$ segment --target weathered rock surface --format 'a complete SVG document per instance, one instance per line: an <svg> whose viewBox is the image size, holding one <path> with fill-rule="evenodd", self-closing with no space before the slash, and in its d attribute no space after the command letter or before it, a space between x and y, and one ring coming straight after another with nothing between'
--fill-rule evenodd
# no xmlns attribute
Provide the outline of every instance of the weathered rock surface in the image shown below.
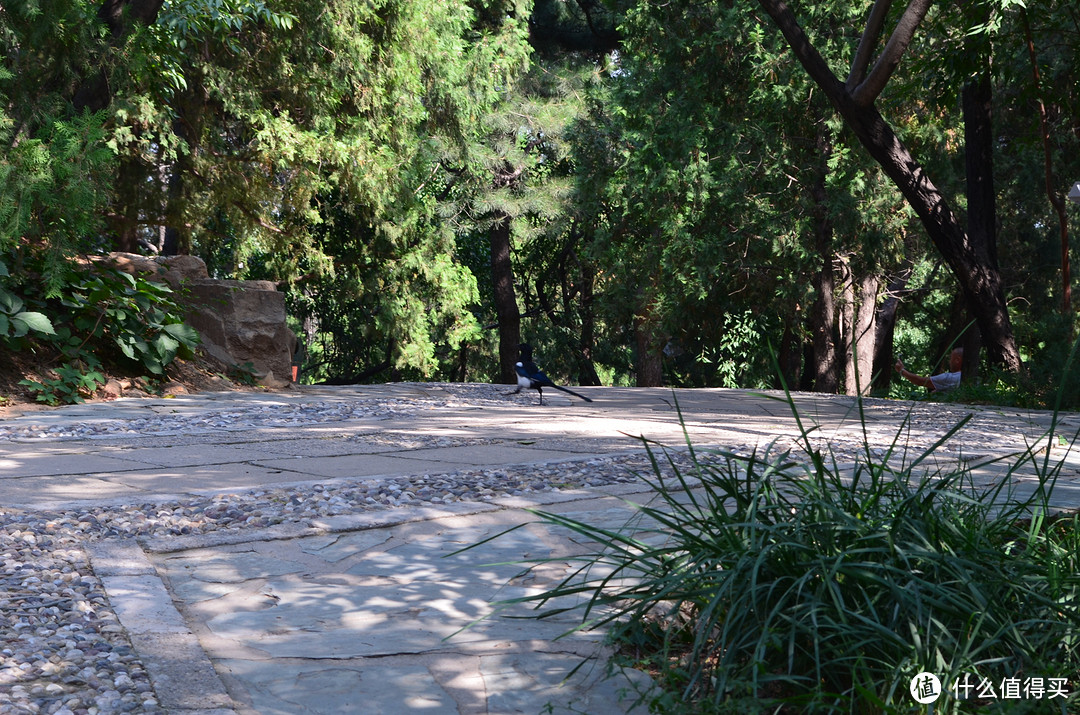
<svg viewBox="0 0 1080 715"><path fill-rule="evenodd" d="M194 280L210 279L205 263L196 256L160 256L154 257L122 252L114 252L101 256L93 256L89 259L91 263L106 263L112 267L132 275L142 275L152 280L159 280L168 284L173 290L177 290L183 282Z"/></svg>
<svg viewBox="0 0 1080 715"><path fill-rule="evenodd" d="M191 307L186 322L201 333L204 351L227 367L250 365L261 384L279 387L291 382L291 364L297 338L287 326L284 296L271 281L218 280L210 278L205 263L196 256L151 257L117 252L90 258L90 263L105 263L127 273L165 282L174 290L178 290L178 301Z"/></svg>
<svg viewBox="0 0 1080 715"><path fill-rule="evenodd" d="M261 383L275 385L290 382L292 357L297 338L287 326L284 296L272 282L199 279L185 282L188 294L185 298L193 307L187 322L202 334L206 353L228 365L244 365L251 363Z"/></svg>

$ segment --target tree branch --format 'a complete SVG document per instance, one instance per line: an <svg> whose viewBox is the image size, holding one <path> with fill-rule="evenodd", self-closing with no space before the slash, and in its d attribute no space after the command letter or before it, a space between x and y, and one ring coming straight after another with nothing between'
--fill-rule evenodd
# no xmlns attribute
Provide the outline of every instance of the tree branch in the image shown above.
<svg viewBox="0 0 1080 715"><path fill-rule="evenodd" d="M855 89L850 91L850 96L857 105L867 107L871 105L881 93L898 66L902 57L910 43L918 26L925 17L933 0L911 0L870 73ZM878 9L875 5L874 12Z"/></svg>
<svg viewBox="0 0 1080 715"><path fill-rule="evenodd" d="M759 0L759 3L775 22L794 53L809 75L825 92L831 101L836 105L841 96L846 94L844 88L825 60L812 44L787 4L782 0Z"/></svg>
<svg viewBox="0 0 1080 715"><path fill-rule="evenodd" d="M279 235L285 235L286 231L268 222L263 218L255 213L255 211L245 206L238 201L233 201L232 205L251 221L266 230Z"/></svg>
<svg viewBox="0 0 1080 715"><path fill-rule="evenodd" d="M852 92L865 78L867 69L875 46L880 36L893 0L877 0L872 9L855 55L853 59L846 85L847 91Z"/></svg>

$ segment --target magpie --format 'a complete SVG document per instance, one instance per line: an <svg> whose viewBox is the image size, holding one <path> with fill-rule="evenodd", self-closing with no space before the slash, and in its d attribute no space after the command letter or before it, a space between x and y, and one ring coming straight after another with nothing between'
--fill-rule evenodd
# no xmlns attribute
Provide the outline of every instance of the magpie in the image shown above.
<svg viewBox="0 0 1080 715"><path fill-rule="evenodd" d="M518 388L510 394L518 394L523 389L534 389L538 391L541 405L544 405L542 391L543 387L550 387L575 396L587 402L592 402L591 399L569 389L557 385L541 371L533 361L532 346L523 342L519 347L519 360L515 366L518 377Z"/></svg>

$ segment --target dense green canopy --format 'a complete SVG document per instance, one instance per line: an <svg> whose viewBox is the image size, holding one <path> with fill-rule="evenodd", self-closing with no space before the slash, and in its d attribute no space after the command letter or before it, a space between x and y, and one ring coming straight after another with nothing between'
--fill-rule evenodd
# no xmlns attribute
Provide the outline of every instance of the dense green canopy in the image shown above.
<svg viewBox="0 0 1080 715"><path fill-rule="evenodd" d="M508 380L519 341L533 342L544 368L561 379L598 383L769 386L782 376L794 388L848 392L912 393L888 380L896 354L928 373L954 342L972 347L964 374L1037 401L1054 388L1072 336L1070 208L1062 197L1079 174L1076 9L1057 0L938 3L833 0L813 3L512 0L338 0L315 4L281 0L17 0L0 7L0 316L49 311L73 284L67 260L80 253L113 250L196 254L220 277L272 278L287 292L297 331L306 347L305 380L342 382L411 378ZM24 348L36 334L21 330L0 330L8 349Z"/></svg>

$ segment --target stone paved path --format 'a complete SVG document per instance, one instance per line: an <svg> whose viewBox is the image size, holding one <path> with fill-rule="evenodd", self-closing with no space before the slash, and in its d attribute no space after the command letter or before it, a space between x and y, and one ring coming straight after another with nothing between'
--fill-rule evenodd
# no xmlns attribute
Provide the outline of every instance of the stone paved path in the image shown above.
<svg viewBox="0 0 1080 715"><path fill-rule="evenodd" d="M9 628L0 662L0 712L84 712L322 713L623 713L630 707L620 692L648 686L642 676L604 680L600 633L556 639L575 624L570 616L537 622L519 605L485 619L496 601L538 591L562 578L579 543L537 523L454 556L456 550L533 519L523 508L537 505L590 521L620 525L631 512L622 499L647 499L638 435L671 445L712 445L749 451L774 441L786 446L800 431L789 407L775 396L728 390L687 391L583 388L596 401L586 406L558 395L541 408L533 396L506 397L496 385L394 385L362 388L303 388L282 393L210 394L163 400L125 400L5 418L0 424L0 507L5 565L19 585L0 601ZM868 400L861 416L850 398L795 395L800 415L816 445L829 444L842 463L856 458L866 437L879 452L894 442L910 447L909 459L970 413L970 424L927 463L968 461L976 484L989 487L1004 478L1021 494L1034 488L1033 464L1011 474L992 459L1045 441L1054 425L1052 458L1063 466L1053 502L1060 508L1080 508L1080 460L1067 449L1080 429L1080 415L1018 411ZM31 580L41 551L50 543L86 550L94 573L76 577L49 602ZM99 631L107 643L88 656L78 637ZM520 560L552 559L546 566L522 578ZM106 592L109 606L87 606L96 587ZM83 620L43 601L94 613ZM586 656L593 658L569 680L563 680Z"/></svg>

